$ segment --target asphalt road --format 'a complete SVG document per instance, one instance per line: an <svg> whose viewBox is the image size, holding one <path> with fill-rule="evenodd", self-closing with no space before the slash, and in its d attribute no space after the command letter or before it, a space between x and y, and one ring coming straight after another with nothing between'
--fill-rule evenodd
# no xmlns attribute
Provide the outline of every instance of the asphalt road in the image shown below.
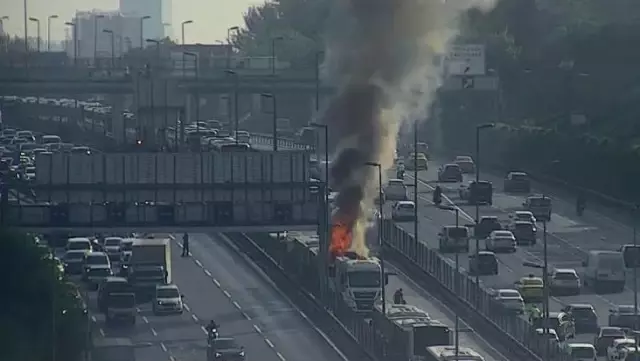
<svg viewBox="0 0 640 361"><path fill-rule="evenodd" d="M586 215L580 218L575 215L573 200L556 197L553 192L545 189L546 195L553 197L553 211L552 219L548 224L548 258L551 267L575 268L580 274L582 270L581 263L586 251L600 249L617 249L621 244L631 242L632 233L630 229L605 215L597 214L588 210ZM455 224L455 212L446 210L440 210L431 204L431 185L436 176L438 162L430 162L430 170L419 172L419 215L418 230L420 239L434 249L438 248L437 234L441 226ZM543 255L542 241L538 241L537 245L520 247L515 254L499 254L499 276L482 276L481 280L488 288L513 288L516 280L529 274L541 275L541 270L524 267L523 261L541 262ZM588 303L594 306L599 317L599 325L607 325L609 309L615 304L629 304L633 302L633 294L629 289L633 284L629 284L624 293L616 294L597 295L591 289L583 289L582 294L578 296L552 297L550 304L551 311L559 311L565 304L576 303ZM483 173L482 178L493 182L495 190L493 206L481 206L480 215L494 215L506 221L508 213L521 207L524 197L506 194L502 191L502 177ZM461 208L459 224L472 223L476 208L459 201L457 193L460 183L444 184L445 194ZM465 269L469 268L467 255L459 255L460 266ZM413 222L406 222L399 225L413 234ZM576 340L592 342L593 335L580 335ZM454 254L445 254L453 264ZM475 252L475 244L472 240L470 253ZM413 181L411 172L407 180ZM470 177L464 177L466 183ZM483 241L479 247L484 248ZM542 229L541 223L538 228Z"/></svg>
<svg viewBox="0 0 640 361"><path fill-rule="evenodd" d="M322 361L343 361L342 357L286 298L270 283L265 275L248 261L225 245L223 235L194 234L190 234L190 251L193 257L185 258L180 257L181 248L178 242L172 242L173 268L173 278L185 296L185 300L196 323L204 326L212 318L220 325L220 335L235 337L245 348L248 360L275 361L295 360ZM170 333L181 334L179 329ZM182 235L175 235L180 240Z"/></svg>

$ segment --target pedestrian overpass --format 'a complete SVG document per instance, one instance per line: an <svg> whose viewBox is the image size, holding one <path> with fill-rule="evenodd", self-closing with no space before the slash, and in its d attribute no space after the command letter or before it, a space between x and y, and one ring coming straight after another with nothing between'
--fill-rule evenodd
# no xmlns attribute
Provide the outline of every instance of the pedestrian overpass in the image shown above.
<svg viewBox="0 0 640 361"><path fill-rule="evenodd" d="M41 233L62 232L101 233L123 233L140 231L161 233L188 232L276 232L288 230L316 230L325 220L325 187L323 183L309 181L309 153L304 151L279 151L274 152L240 153L131 153L107 154L37 154L36 180L30 184L13 182L4 184L0 204L0 220L4 226L29 232ZM25 197L9 197L16 194L35 194L33 201L25 201Z"/></svg>

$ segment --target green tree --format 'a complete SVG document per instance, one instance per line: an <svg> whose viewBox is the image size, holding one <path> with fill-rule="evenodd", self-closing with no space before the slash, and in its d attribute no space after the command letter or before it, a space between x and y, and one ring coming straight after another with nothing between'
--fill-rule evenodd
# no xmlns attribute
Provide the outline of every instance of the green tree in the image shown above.
<svg viewBox="0 0 640 361"><path fill-rule="evenodd" d="M0 264L0 272L6 276L3 285L3 295L0 299L0 360L27 360L42 361L51 360L54 351L58 360L67 360L71 361L80 359L87 338L88 316L82 302L72 284L67 283L50 254L41 247L37 246L32 236L12 232L5 229L0 229L0 253L4 258Z"/></svg>

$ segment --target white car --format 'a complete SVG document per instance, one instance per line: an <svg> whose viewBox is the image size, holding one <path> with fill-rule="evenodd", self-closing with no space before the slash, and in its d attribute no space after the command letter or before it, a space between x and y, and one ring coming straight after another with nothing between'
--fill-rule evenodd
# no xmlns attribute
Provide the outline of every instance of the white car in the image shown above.
<svg viewBox="0 0 640 361"><path fill-rule="evenodd" d="M454 161L454 163L459 165L463 173L474 173L475 171L475 164L471 156L457 156Z"/></svg>
<svg viewBox="0 0 640 361"><path fill-rule="evenodd" d="M390 179L387 185L384 190L385 198L386 200L397 201L405 201L409 199L407 187L401 179Z"/></svg>
<svg viewBox="0 0 640 361"><path fill-rule="evenodd" d="M537 220L536 219L532 212L528 211L516 211L510 214L509 213L509 218L512 223L515 222L529 222L534 224L535 225Z"/></svg>
<svg viewBox="0 0 640 361"><path fill-rule="evenodd" d="M552 348L553 350L558 344L559 346L560 341L558 336L556 330L552 328L549 328L546 332L546 336L545 334L545 330L542 328L537 328L535 331L537 335L540 339L544 339L546 337Z"/></svg>
<svg viewBox="0 0 640 361"><path fill-rule="evenodd" d="M574 361L597 361L597 356L596 351L594 345L587 343L568 343L564 344L564 348L565 358Z"/></svg>
<svg viewBox="0 0 640 361"><path fill-rule="evenodd" d="M414 201L398 201L394 206L392 212L392 219L395 221L416 221L416 209Z"/></svg>
<svg viewBox="0 0 640 361"><path fill-rule="evenodd" d="M104 241L104 249L108 256L111 260L117 260L120 256L120 246L123 239L120 237L106 237Z"/></svg>
<svg viewBox="0 0 640 361"><path fill-rule="evenodd" d="M499 289L495 291L495 300L501 303L507 310L514 311L523 315L525 306L524 300L521 295L517 290L511 289Z"/></svg>
<svg viewBox="0 0 640 361"><path fill-rule="evenodd" d="M181 295L177 286L172 284L166 285L157 285L155 291L152 309L154 314L177 313L183 313L183 304L182 300L183 296Z"/></svg>
<svg viewBox="0 0 640 361"><path fill-rule="evenodd" d="M239 131L235 133L235 139L237 139L239 143L251 143L251 137L249 132L245 131Z"/></svg>
<svg viewBox="0 0 640 361"><path fill-rule="evenodd" d="M575 269L554 269L549 278L549 286L552 292L557 293L565 293L575 295L580 294L581 285L581 281Z"/></svg>
<svg viewBox="0 0 640 361"><path fill-rule="evenodd" d="M616 361L620 360L624 352L627 347L635 347L635 340L632 338L622 338L614 340L612 344L607 348L607 354L606 358L610 361Z"/></svg>
<svg viewBox="0 0 640 361"><path fill-rule="evenodd" d="M511 231L501 230L497 230L491 232L489 236L485 240L485 245L486 249L493 252L502 251L515 252L517 247L516 239Z"/></svg>

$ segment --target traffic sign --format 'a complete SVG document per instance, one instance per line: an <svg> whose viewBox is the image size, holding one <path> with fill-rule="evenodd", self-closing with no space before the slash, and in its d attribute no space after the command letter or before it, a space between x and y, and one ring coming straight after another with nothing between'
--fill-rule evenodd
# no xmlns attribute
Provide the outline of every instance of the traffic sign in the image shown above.
<svg viewBox="0 0 640 361"><path fill-rule="evenodd" d="M453 44L450 48L445 60L445 63L447 75L485 75L485 49L484 45L478 44Z"/></svg>

